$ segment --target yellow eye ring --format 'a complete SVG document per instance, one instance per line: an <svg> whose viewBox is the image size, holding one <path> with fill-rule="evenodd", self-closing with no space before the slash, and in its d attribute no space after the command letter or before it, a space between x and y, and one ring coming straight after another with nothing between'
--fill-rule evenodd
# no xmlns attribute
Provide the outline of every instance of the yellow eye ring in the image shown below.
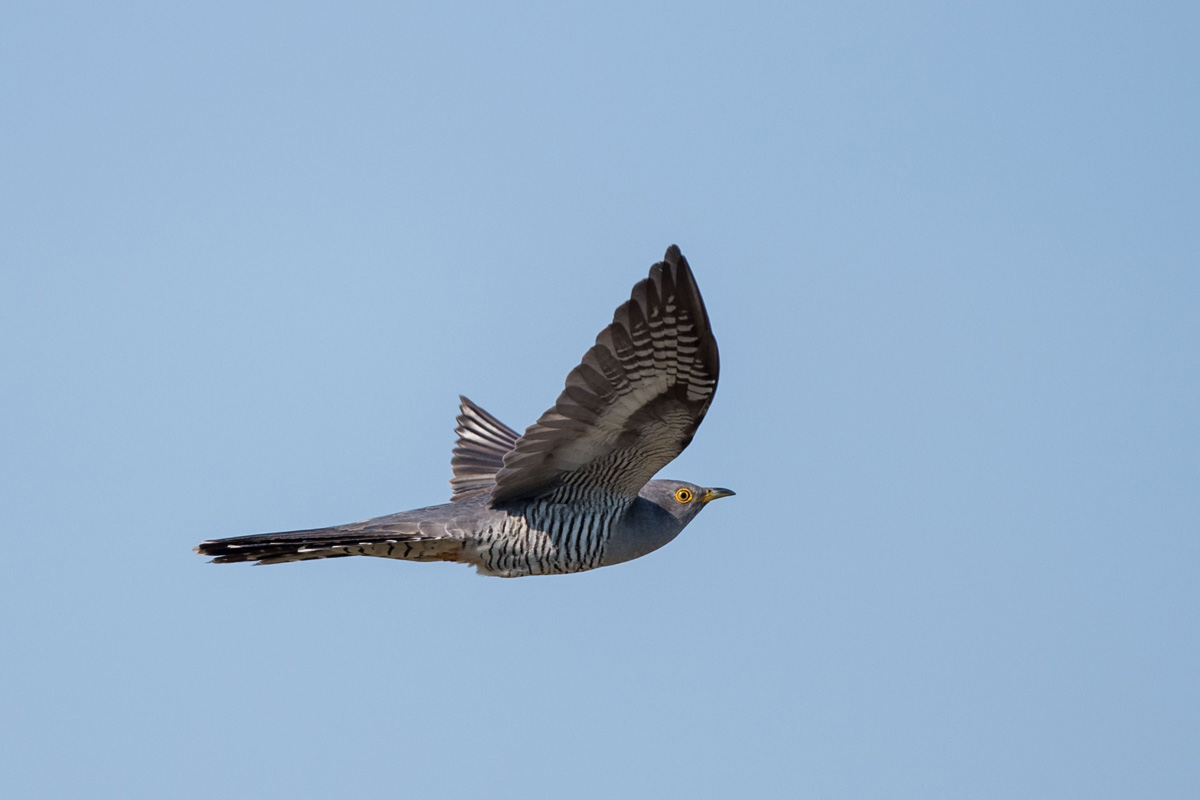
<svg viewBox="0 0 1200 800"><path fill-rule="evenodd" d="M674 496L677 501L682 504L689 503L693 498L693 492L687 488L678 488L675 493Z"/></svg>

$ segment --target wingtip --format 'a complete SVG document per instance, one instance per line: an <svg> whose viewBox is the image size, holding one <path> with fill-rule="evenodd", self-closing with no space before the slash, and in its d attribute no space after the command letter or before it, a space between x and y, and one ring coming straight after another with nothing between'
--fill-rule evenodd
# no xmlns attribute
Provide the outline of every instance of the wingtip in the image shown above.
<svg viewBox="0 0 1200 800"><path fill-rule="evenodd" d="M686 275L689 282L694 282L694 278L690 278L691 272L690 266L687 260L683 255L678 245L671 244L666 252L661 267L667 269L673 275Z"/></svg>

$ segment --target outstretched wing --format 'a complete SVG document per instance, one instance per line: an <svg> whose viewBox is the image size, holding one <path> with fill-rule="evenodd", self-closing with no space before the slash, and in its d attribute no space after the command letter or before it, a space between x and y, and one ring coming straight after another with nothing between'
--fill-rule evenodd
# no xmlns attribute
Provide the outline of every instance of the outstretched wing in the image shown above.
<svg viewBox="0 0 1200 800"><path fill-rule="evenodd" d="M686 260L674 244L666 251L665 260L652 266L649 277L635 285L630 299L616 310L612 323L599 334L594 345L570 374L556 404L529 427L503 459L503 467L496 473L492 499L496 503L546 495L560 490L574 497L582 493L635 497L644 484L688 445L712 401L718 378L718 350L701 296Z"/></svg>
<svg viewBox="0 0 1200 800"><path fill-rule="evenodd" d="M460 412L457 418L456 434L458 438L452 455L452 501L457 502L466 498L491 491L495 481L495 474L502 468L504 455L512 450L520 435L464 396L460 396Z"/></svg>

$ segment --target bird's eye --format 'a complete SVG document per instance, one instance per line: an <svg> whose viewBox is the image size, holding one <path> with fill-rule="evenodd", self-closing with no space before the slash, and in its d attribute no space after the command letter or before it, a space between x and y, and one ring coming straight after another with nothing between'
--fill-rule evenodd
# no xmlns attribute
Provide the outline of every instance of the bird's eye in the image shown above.
<svg viewBox="0 0 1200 800"><path fill-rule="evenodd" d="M684 504L689 503L693 498L693 492L687 488L679 488L675 493L675 498L679 503Z"/></svg>

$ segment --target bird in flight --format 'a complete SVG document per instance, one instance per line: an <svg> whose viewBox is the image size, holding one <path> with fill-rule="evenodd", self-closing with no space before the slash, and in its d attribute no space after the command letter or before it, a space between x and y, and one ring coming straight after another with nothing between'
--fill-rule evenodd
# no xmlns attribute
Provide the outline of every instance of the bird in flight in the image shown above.
<svg viewBox="0 0 1200 800"><path fill-rule="evenodd" d="M718 350L692 270L674 244L632 292L568 378L557 402L521 435L462 396L452 459L452 502L332 527L203 541L194 549L218 563L251 562L270 564L350 556L370 556L416 561L447 561L474 565L480 574L507 577L580 572L641 557L669 543L712 500L733 495L731 490L651 478L690 443L714 396L718 378Z"/></svg>

